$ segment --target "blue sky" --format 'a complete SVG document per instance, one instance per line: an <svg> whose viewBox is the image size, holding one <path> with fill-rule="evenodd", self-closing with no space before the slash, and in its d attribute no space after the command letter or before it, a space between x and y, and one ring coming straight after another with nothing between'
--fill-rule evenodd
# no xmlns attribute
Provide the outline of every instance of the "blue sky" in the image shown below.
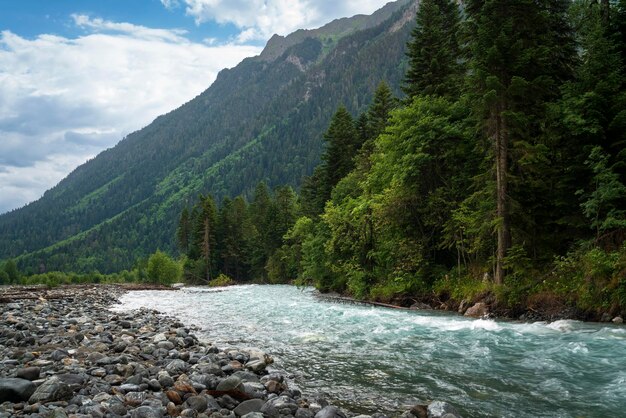
<svg viewBox="0 0 626 418"><path fill-rule="evenodd" d="M372 13L389 0L0 0L0 214L19 207L37 199L79 165L114 145L130 133L147 125L158 116L182 105L209 87L221 69L233 67L246 57L258 55L266 41L275 33L286 35L300 28L314 28L341 17Z"/></svg>
<svg viewBox="0 0 626 418"><path fill-rule="evenodd" d="M0 0L0 28L9 29L14 33L30 39L34 38L43 33L57 35L70 38L77 37L85 34L85 30L73 24L72 15L76 14L102 18L114 22L127 22L152 28L173 29L183 28L188 31L187 38L198 43L210 38L225 40L236 36L240 31L233 23L215 24L204 24L196 25L193 16L187 14L184 6L180 3L176 6L165 7L161 0L84 0L80 1L72 0ZM263 43L258 41L259 46Z"/></svg>

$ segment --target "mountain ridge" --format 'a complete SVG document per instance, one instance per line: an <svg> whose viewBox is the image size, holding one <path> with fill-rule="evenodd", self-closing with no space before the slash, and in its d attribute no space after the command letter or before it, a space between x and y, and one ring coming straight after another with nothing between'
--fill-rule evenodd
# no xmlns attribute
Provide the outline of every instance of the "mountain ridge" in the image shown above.
<svg viewBox="0 0 626 418"><path fill-rule="evenodd" d="M218 197L250 194L258 181L265 181L272 186L287 184L297 187L302 177L311 173L322 150L322 133L336 107L343 102L354 114L367 105L378 82L384 79L398 92L405 68L396 64L404 58L404 47L411 28L407 23L414 14L417 2L404 0L384 6L376 19L388 13L388 18L377 24L341 37L327 51L321 40L309 37L287 48L271 62L255 57L245 59L234 68L222 70L209 88L181 107L158 117L149 125L129 135L116 145L79 167L37 201L25 207L0 216L0 258L18 257L23 270L40 271L59 269L69 266L73 270L83 272L95 270L106 272L129 268L137 257L145 256L156 248L174 251L172 243L177 213L181 207L200 193L210 192Z"/></svg>

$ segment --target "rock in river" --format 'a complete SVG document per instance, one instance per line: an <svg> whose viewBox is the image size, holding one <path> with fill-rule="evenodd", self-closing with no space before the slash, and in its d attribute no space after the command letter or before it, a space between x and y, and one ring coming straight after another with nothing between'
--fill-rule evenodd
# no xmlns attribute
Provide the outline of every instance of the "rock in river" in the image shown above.
<svg viewBox="0 0 626 418"><path fill-rule="evenodd" d="M484 302L479 302L472 306L473 307L468 308L464 315L468 317L481 318L483 318L489 315L489 311L487 306Z"/></svg>

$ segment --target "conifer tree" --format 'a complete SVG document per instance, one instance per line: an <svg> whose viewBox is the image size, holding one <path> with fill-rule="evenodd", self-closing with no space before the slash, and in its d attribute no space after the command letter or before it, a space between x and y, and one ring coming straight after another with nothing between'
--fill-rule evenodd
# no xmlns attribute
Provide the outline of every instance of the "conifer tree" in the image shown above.
<svg viewBox="0 0 626 418"><path fill-rule="evenodd" d="M184 207L180 217L176 235L177 235L177 243L180 250L183 254L187 253L189 249L189 244L191 224L190 216L188 208Z"/></svg>
<svg viewBox="0 0 626 418"><path fill-rule="evenodd" d="M409 68L406 75L403 90L410 99L418 95L457 96L460 78L459 49L457 35L459 28L460 21L458 8L454 0L423 0L420 4L416 18L417 24L412 33L412 38L407 47L407 55L409 59Z"/></svg>
<svg viewBox="0 0 626 418"><path fill-rule="evenodd" d="M391 91L388 84L384 81L381 81L376 89L372 103L368 109L367 116L369 127L369 133L371 138L376 138L383 132L389 121L390 113L396 106L396 100Z"/></svg>
<svg viewBox="0 0 626 418"><path fill-rule="evenodd" d="M353 118L344 106L340 106L332 119L329 127L324 136L327 146L322 158L324 163L325 177L325 190L326 201L330 196L330 192L335 185L346 175L350 172L354 165L353 159L358 149L358 137Z"/></svg>
<svg viewBox="0 0 626 418"><path fill-rule="evenodd" d="M565 18L568 2L564 0L538 2L531 0L523 0L512 2L501 0L471 0L467 5L468 20L472 38L471 51L471 74L469 84L477 104L476 114L489 141L495 170L496 220L497 242L495 276L495 283L503 283L505 275L505 260L512 243L512 225L511 216L513 191L510 187L511 170L524 170L518 156L524 153L536 153L535 159L545 158L538 154L546 149L536 142L541 135L541 124L545 114L547 102L558 97L560 84L567 78L571 71L571 55L573 49L567 37ZM524 189L518 184L518 190Z"/></svg>
<svg viewBox="0 0 626 418"><path fill-rule="evenodd" d="M192 243L189 250L189 258L197 260L201 260L201 279L205 281L210 281L215 268L216 250L217 208L211 195L205 197L201 195L196 209L194 210L195 216L192 237Z"/></svg>

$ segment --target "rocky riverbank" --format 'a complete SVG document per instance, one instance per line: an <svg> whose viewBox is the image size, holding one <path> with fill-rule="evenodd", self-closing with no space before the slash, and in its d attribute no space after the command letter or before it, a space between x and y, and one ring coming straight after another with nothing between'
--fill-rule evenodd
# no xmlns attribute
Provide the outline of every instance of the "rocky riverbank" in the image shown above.
<svg viewBox="0 0 626 418"><path fill-rule="evenodd" d="M22 416L62 418L69 417L121 417L144 418L160 417L237 418L286 417L309 418L344 418L355 415L329 404L325 399L307 399L298 390L289 388L283 376L271 371L272 357L257 348L245 348L222 350L208 342L198 340L194 334L196 328L186 326L174 318L146 309L120 314L112 312L109 308L125 290L118 286L82 286L53 289L37 288L4 288L0 290L0 417ZM429 405L418 405L402 414L402 418L453 418L461 416L446 402L433 402Z"/></svg>

